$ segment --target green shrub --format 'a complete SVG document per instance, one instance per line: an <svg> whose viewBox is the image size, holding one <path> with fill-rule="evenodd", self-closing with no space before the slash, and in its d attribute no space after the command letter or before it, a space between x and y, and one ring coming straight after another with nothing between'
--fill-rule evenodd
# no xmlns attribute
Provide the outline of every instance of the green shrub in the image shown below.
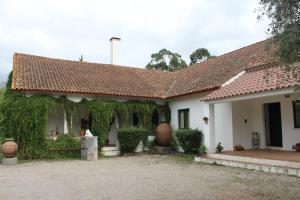
<svg viewBox="0 0 300 200"><path fill-rule="evenodd" d="M136 148L142 139L143 140L147 135L147 130L143 128L122 128L118 130L118 137L122 153L133 152L134 152Z"/></svg>
<svg viewBox="0 0 300 200"><path fill-rule="evenodd" d="M207 153L207 147L203 144L201 144L199 148L199 152L200 154L204 154Z"/></svg>
<svg viewBox="0 0 300 200"><path fill-rule="evenodd" d="M198 153L202 138L202 132L197 129L179 129L175 131L175 135L179 144L183 149L186 154L194 153Z"/></svg>
<svg viewBox="0 0 300 200"><path fill-rule="evenodd" d="M64 134L58 136L57 140L47 139L46 138L47 149L44 155L41 155L41 157L49 159L54 158L80 158L80 141L79 141L70 134Z"/></svg>
<svg viewBox="0 0 300 200"><path fill-rule="evenodd" d="M0 146L2 144L5 138L3 134L0 133Z"/></svg>

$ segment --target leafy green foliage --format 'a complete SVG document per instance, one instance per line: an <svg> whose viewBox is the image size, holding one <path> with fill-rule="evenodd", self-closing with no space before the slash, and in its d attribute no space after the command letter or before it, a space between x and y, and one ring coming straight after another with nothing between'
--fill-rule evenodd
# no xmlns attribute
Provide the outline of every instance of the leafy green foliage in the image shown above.
<svg viewBox="0 0 300 200"><path fill-rule="evenodd" d="M207 147L203 144L201 144L199 148L199 153L201 154L205 154L207 151Z"/></svg>
<svg viewBox="0 0 300 200"><path fill-rule="evenodd" d="M5 139L4 135L0 133L0 144L2 144Z"/></svg>
<svg viewBox="0 0 300 200"><path fill-rule="evenodd" d="M76 139L75 138L72 134L68 133L69 134L62 134L58 136L56 140L48 139L47 140L47 145L48 149L61 149L76 148L80 148L80 142Z"/></svg>
<svg viewBox="0 0 300 200"><path fill-rule="evenodd" d="M134 152L139 143L147 136L147 129L143 128L122 128L118 130L118 138L120 143L120 147L123 154L124 153Z"/></svg>
<svg viewBox="0 0 300 200"><path fill-rule="evenodd" d="M292 63L300 60L300 0L260 0L261 7L260 8L261 14L257 17L260 19L266 15L272 21L269 25L269 32L279 43L279 47L278 54L282 60L288 63Z"/></svg>
<svg viewBox="0 0 300 200"><path fill-rule="evenodd" d="M297 85L296 90L299 94L300 90L300 27L300 0L260 0L260 14L257 19L261 19L263 16L267 16L271 20L268 31L273 38L274 39L270 41L277 43L279 48L278 49L277 54L280 60L286 64L281 68L286 72L282 78L282 81L285 82L292 78L298 82L298 87ZM297 97L299 100L299 95Z"/></svg>
<svg viewBox="0 0 300 200"><path fill-rule="evenodd" d="M199 48L190 55L190 65L197 63L199 63L206 60L207 59L211 58L212 57L209 51L205 48Z"/></svg>
<svg viewBox="0 0 300 200"><path fill-rule="evenodd" d="M197 129L179 129L175 131L175 135L179 144L183 149L186 154L194 153L198 153L202 138L202 132Z"/></svg>
<svg viewBox="0 0 300 200"><path fill-rule="evenodd" d="M69 133L70 134L63 134L58 136L57 140L47 139L46 140L46 144L47 148L46 150L46 154L43 155L43 158L48 158L46 159L55 158L80 158L80 141L79 141L73 137L73 135Z"/></svg>
<svg viewBox="0 0 300 200"><path fill-rule="evenodd" d="M2 103L0 105L0 134L4 133L4 137L14 137L19 147L19 156L25 159L31 159L47 157L46 138L46 130L48 122L48 113L54 108L55 104L61 104L65 111L68 124L69 132L72 132L70 125L77 106L74 102L69 101L66 97L55 98L44 95L38 95L27 97L23 94L11 90L11 73L9 79ZM86 105L91 116L92 124L91 130L94 135L99 136L99 147L103 146L107 138L108 131L115 112L119 117L120 127L129 127L128 119L130 118L133 111L137 113L139 120L138 127L143 127L150 130L152 113L156 109L157 105L153 102L143 101L131 101L122 103L117 101L102 100L86 101L86 100L80 103Z"/></svg>
<svg viewBox="0 0 300 200"><path fill-rule="evenodd" d="M221 143L222 142L219 142L215 150L216 150L216 153L219 153L223 151L224 149L224 148Z"/></svg>
<svg viewBox="0 0 300 200"><path fill-rule="evenodd" d="M1 131L7 137L11 137L15 139L19 147L18 153L21 157L28 158L38 158L40 151L43 151L45 147L45 137L46 127L48 119L48 111L54 106L53 101L51 97L41 95L32 97L26 97L25 95L18 93L14 93L11 89L11 74L7 85L3 100L0 107L1 119L0 123Z"/></svg>
<svg viewBox="0 0 300 200"><path fill-rule="evenodd" d="M99 136L99 146L103 146L106 140L110 124L112 121L114 113L116 112L120 118L119 122L120 127L130 127L129 122L130 115L134 110L137 114L139 119L138 127L142 127L149 130L151 127L151 120L152 114L156 107L157 107L155 103L151 102L131 101L122 103L117 101L108 101L102 100L104 101L96 101L86 102L87 106L92 118L92 127L91 127L93 135Z"/></svg>
<svg viewBox="0 0 300 200"><path fill-rule="evenodd" d="M176 53L174 53L166 49L162 49L157 53L155 53L151 55L151 59L149 63L146 65L146 69L155 69L163 71L173 71L187 67L187 66L186 62L182 59L180 54Z"/></svg>
<svg viewBox="0 0 300 200"><path fill-rule="evenodd" d="M96 136L98 136L99 142L99 146L103 146L104 145L107 138L108 130L109 130L109 126L112 120L114 108L115 108L115 105L113 101L92 101L87 103L89 112L90 112L92 121L92 125L91 129L92 133Z"/></svg>

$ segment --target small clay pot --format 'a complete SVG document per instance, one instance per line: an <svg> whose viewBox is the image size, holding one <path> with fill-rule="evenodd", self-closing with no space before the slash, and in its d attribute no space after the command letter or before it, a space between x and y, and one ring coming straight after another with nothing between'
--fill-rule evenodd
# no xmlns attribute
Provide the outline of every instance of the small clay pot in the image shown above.
<svg viewBox="0 0 300 200"><path fill-rule="evenodd" d="M163 122L161 123L157 126L155 131L156 135L156 139L157 143L161 146L169 146L171 139L172 135L172 131L171 126L167 123Z"/></svg>
<svg viewBox="0 0 300 200"><path fill-rule="evenodd" d="M5 139L4 142L1 147L2 152L4 157L7 158L11 158L16 156L17 152L18 146L15 142L14 139Z"/></svg>
<svg viewBox="0 0 300 200"><path fill-rule="evenodd" d="M240 145L236 145L234 148L234 151L243 151L244 149L244 147Z"/></svg>
<svg viewBox="0 0 300 200"><path fill-rule="evenodd" d="M300 143L296 143L298 144L293 145L293 147L292 147L296 152L300 152Z"/></svg>
<svg viewBox="0 0 300 200"><path fill-rule="evenodd" d="M85 130L80 130L80 136L84 136L85 134Z"/></svg>

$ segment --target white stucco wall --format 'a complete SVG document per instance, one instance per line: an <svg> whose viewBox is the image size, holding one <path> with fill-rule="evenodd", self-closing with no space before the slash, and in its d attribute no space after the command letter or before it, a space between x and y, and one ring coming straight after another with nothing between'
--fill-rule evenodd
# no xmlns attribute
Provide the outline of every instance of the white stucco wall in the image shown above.
<svg viewBox="0 0 300 200"><path fill-rule="evenodd" d="M252 132L257 131L254 125L256 122L254 114L255 114L254 106L253 101L237 101L239 102L234 102L232 103L233 129L233 145L242 145L244 148L249 149L252 147ZM260 142L263 143L265 142Z"/></svg>
<svg viewBox="0 0 300 200"><path fill-rule="evenodd" d="M203 130L204 126L204 120L203 122L204 112L204 103L200 102L201 96L195 96L193 97L185 97L179 98L169 101L169 105L171 112L171 125L173 129L178 129L178 110L183 109L189 109L189 120L190 128L196 129L197 127L199 130Z"/></svg>
<svg viewBox="0 0 300 200"><path fill-rule="evenodd" d="M261 148L265 148L266 146L265 126L263 108L264 103L271 103L280 102L281 110L282 130L282 134L283 150L291 150L292 146L296 143L300 142L300 129L294 128L293 110L292 99L293 101L293 96L287 98L282 95L277 95L277 96L258 98L250 100L238 101L232 103L233 109L233 121L234 145L240 144L247 148L252 148L251 134L255 131L260 134L261 144ZM245 119L247 119L247 123L244 123Z"/></svg>
<svg viewBox="0 0 300 200"><path fill-rule="evenodd" d="M225 103L215 104L214 110L215 114L215 145L217 145L220 141L225 150L232 150L233 148L233 129L232 110L232 105L229 101L229 103Z"/></svg>
<svg viewBox="0 0 300 200"><path fill-rule="evenodd" d="M202 131L203 133L202 143L204 143L208 149L208 151L214 151L215 147L214 145L214 141L213 137L210 137L210 132L212 128L211 129L210 125L213 120L213 117L211 112L210 111L211 107L207 104L199 100L204 96L199 95L197 96L189 96L185 97L177 98L168 102L171 112L171 125L173 129L178 129L178 110L183 109L189 109L189 122L190 128L194 129L198 129ZM203 122L203 117L208 117L209 119L208 123L206 125L204 121Z"/></svg>

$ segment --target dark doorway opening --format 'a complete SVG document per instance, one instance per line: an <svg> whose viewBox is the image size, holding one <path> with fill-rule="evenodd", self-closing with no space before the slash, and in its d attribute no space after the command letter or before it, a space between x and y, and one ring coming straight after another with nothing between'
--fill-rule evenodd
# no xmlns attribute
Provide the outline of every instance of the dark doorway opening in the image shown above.
<svg viewBox="0 0 300 200"><path fill-rule="evenodd" d="M264 104L264 112L265 124L266 142L267 146L276 147L282 147L282 129L281 114L281 110L280 103L278 102L276 103L270 103Z"/></svg>

